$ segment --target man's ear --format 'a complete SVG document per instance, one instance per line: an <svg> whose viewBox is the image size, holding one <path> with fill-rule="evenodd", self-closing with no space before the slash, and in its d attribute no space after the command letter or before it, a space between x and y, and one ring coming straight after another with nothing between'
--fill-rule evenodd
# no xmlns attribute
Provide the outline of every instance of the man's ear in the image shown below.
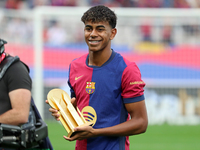
<svg viewBox="0 0 200 150"><path fill-rule="evenodd" d="M117 33L117 29L115 28L114 27L111 31L111 33L110 40L114 39L114 38Z"/></svg>

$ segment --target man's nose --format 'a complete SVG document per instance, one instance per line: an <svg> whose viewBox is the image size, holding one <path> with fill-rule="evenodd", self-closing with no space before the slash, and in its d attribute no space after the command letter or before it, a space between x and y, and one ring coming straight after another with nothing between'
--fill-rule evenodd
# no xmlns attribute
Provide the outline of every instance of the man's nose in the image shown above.
<svg viewBox="0 0 200 150"><path fill-rule="evenodd" d="M94 31L93 29L90 35L92 37L93 37L97 36L97 32L94 28Z"/></svg>

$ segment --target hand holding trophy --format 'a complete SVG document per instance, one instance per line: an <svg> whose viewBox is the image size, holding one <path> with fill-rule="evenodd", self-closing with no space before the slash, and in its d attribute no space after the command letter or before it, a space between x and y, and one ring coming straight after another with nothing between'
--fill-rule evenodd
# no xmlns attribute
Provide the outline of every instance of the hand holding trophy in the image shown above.
<svg viewBox="0 0 200 150"><path fill-rule="evenodd" d="M60 115L61 114L59 118L62 124L68 133L67 137L70 137L74 132L74 128L81 126L92 126L96 123L97 117L95 110L92 107L88 106L84 107L81 113L77 106L77 108L75 109L71 102L71 98L70 97L64 90L60 89L53 89L48 93L47 98L50 106L55 109L59 111Z"/></svg>

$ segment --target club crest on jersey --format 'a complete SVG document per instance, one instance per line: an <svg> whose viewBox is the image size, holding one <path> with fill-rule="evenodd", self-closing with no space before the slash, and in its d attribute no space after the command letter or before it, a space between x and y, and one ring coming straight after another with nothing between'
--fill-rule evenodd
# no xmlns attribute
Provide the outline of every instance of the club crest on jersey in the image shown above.
<svg viewBox="0 0 200 150"><path fill-rule="evenodd" d="M92 94L95 90L95 82L87 82L86 87L86 91L88 94Z"/></svg>

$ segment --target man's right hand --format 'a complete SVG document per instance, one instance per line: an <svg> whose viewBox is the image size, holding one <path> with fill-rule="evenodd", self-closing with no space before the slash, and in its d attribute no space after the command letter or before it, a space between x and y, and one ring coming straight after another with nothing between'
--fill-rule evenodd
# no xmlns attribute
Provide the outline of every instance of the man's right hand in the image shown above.
<svg viewBox="0 0 200 150"><path fill-rule="evenodd" d="M61 120L59 119L60 115L59 111L53 108L49 108L49 112L53 113L52 114L53 117L54 115L54 117L57 121ZM48 104L49 104L48 100L44 101Z"/></svg>
<svg viewBox="0 0 200 150"><path fill-rule="evenodd" d="M77 105L76 98L74 96L71 100L71 102L75 109L76 109Z"/></svg>

